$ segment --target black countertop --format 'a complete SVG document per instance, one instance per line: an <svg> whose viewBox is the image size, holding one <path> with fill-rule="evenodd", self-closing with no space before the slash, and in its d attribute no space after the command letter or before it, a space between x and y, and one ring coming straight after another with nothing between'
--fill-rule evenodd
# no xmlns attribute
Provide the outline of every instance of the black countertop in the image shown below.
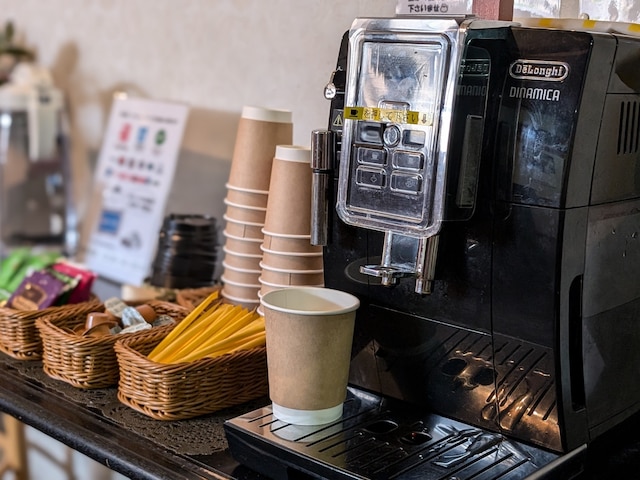
<svg viewBox="0 0 640 480"><path fill-rule="evenodd" d="M117 387L95 390L81 390L46 376L42 370L41 361L22 361L0 354L0 409L55 439L132 479L151 480L182 479L220 479L257 480L262 478L235 462L228 452L222 425L225 420L267 403L266 398L220 411L197 419L166 422L151 419L120 403L116 398Z"/></svg>
<svg viewBox="0 0 640 480"><path fill-rule="evenodd" d="M220 479L259 480L264 478L237 463L229 453L223 428L224 421L265 405L269 399L263 398L196 419L168 422L151 419L118 402L116 387L96 390L82 390L45 376L40 361L18 361L0 353L0 409L57 440L132 479L151 480L182 479ZM587 451L585 471L579 480L597 480L615 478L634 478L640 470L640 414L636 414L623 424L594 441Z"/></svg>

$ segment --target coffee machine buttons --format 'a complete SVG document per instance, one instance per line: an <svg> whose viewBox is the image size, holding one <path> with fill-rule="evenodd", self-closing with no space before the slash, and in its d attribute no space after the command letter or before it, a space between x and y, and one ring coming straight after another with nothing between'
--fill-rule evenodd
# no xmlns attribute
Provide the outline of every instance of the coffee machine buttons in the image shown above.
<svg viewBox="0 0 640 480"><path fill-rule="evenodd" d="M401 192L405 193L416 194L420 193L422 188L422 179L421 175L413 174L393 173L391 176L391 183L390 185L392 190Z"/></svg>
<svg viewBox="0 0 640 480"><path fill-rule="evenodd" d="M356 155L359 164L367 164L380 165L382 166L386 164L386 152L381 149L376 149L364 147L358 147Z"/></svg>
<svg viewBox="0 0 640 480"><path fill-rule="evenodd" d="M383 140L385 145L389 147L393 147L397 145L400 141L401 137L401 132L399 127L395 125L390 125L384 130L383 135Z"/></svg>
<svg viewBox="0 0 640 480"><path fill-rule="evenodd" d="M386 186L386 173L382 170L375 169L362 167L359 167L356 172L356 180L357 184L363 186L371 188L381 189Z"/></svg>
<svg viewBox="0 0 640 480"><path fill-rule="evenodd" d="M381 123L373 122L358 122L357 131L357 136L360 142L370 144L378 145L382 145L382 136L383 126Z"/></svg>
<svg viewBox="0 0 640 480"><path fill-rule="evenodd" d="M419 130L405 130L403 133L403 143L405 146L416 147L418 148L424 146L426 141L426 132Z"/></svg>
<svg viewBox="0 0 640 480"><path fill-rule="evenodd" d="M401 151L397 151L393 153L393 159L392 163L394 168L416 170L421 170L424 165L424 157L422 153L409 152Z"/></svg>

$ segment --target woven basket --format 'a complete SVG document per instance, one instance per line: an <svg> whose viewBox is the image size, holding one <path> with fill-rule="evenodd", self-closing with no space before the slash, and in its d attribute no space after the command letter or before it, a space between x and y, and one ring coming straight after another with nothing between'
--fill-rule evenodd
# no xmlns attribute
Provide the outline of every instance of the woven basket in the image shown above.
<svg viewBox="0 0 640 480"><path fill-rule="evenodd" d="M0 350L10 356L20 360L39 360L42 356L42 343L41 336L36 325L36 319L47 317L54 319L61 319L70 316L79 315L83 316L100 308L101 303L94 295L90 301L76 304L72 304L31 311L25 311L4 307L0 308Z"/></svg>
<svg viewBox="0 0 640 480"><path fill-rule="evenodd" d="M262 347L233 353L218 357L177 364L162 364L150 360L146 357L161 340L163 335L151 333L144 337L122 339L116 342L115 348L120 370L117 396L122 403L154 419L161 420L182 420L210 413L264 396L268 393L266 348Z"/></svg>
<svg viewBox="0 0 640 480"><path fill-rule="evenodd" d="M216 286L204 287L198 288L177 290L176 295L176 303L190 310L195 309L207 296L216 291L220 291L220 285Z"/></svg>
<svg viewBox="0 0 640 480"><path fill-rule="evenodd" d="M49 316L38 319L36 323L42 337L43 349L43 370L50 377L67 382L73 386L84 389L104 388L117 385L119 373L117 361L113 346L117 340L122 338L140 336L153 332L162 337L174 326L169 325L134 333L113 335L98 337L85 337L75 334L72 330L86 321L86 314L76 314L71 316L61 317L55 317ZM169 315L175 320L180 321L188 314L188 310L178 305L166 302L152 301L147 303L160 315ZM92 311L104 311L104 304L99 307Z"/></svg>

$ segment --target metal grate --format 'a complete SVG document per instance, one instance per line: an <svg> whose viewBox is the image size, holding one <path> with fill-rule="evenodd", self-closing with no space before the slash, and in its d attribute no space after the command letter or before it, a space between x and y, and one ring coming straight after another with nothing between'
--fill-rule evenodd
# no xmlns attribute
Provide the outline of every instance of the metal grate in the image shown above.
<svg viewBox="0 0 640 480"><path fill-rule="evenodd" d="M620 103L619 125L618 134L617 151L618 155L632 154L639 152L640 124L640 107L637 101L628 101Z"/></svg>

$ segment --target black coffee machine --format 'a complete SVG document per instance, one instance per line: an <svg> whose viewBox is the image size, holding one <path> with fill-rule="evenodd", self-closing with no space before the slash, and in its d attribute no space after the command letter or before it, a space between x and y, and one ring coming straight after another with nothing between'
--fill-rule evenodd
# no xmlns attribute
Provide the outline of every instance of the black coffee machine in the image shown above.
<svg viewBox="0 0 640 480"><path fill-rule="evenodd" d="M475 479L570 478L579 471L588 443L640 409L640 130L640 39L612 33L519 27L515 24L460 18L398 18L356 20L343 39L336 68L325 95L331 99L329 130L313 132L314 203L314 241L325 245L325 285L358 295L362 304L357 316L348 396L342 421L319 427L298 427L273 420L269 406L226 422L230 451L242 463L273 478Z"/></svg>

